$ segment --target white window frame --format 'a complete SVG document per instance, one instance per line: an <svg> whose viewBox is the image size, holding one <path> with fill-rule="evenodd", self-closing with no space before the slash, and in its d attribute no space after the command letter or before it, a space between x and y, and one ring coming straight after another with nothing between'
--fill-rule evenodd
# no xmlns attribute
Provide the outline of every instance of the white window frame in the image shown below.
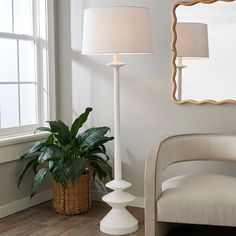
<svg viewBox="0 0 236 236"><path fill-rule="evenodd" d="M37 83L38 87L37 93L38 95L38 124L6 128L0 128L0 146L5 143L6 140L9 145L9 140L14 143L15 141L20 142L19 137L26 141L26 136L29 141L33 134L36 127L44 125L47 120L52 120L56 118L56 97L55 74L55 57L54 18L54 0L44 0L46 3L46 13L45 11L46 25L45 27L46 31L46 40L41 39L39 29L34 26L39 26L39 22L35 21L40 18L39 11L40 11L38 2L43 0L32 0L33 4L38 4L32 8L35 11L33 15L34 31L37 30L38 33L34 32L33 36L24 35L12 33L4 33L0 32L0 37L9 38L28 40L37 40L36 58L37 64L37 82L29 82L30 84ZM43 48L46 54L43 58ZM47 73L42 73L43 69ZM42 68L44 64L46 68ZM18 80L15 84L19 84ZM11 83L6 82L7 85ZM40 137L43 135L39 135Z"/></svg>

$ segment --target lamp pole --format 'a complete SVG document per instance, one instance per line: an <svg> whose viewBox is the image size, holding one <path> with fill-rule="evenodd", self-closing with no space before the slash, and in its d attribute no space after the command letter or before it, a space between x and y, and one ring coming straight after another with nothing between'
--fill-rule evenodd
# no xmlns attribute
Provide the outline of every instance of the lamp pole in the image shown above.
<svg viewBox="0 0 236 236"><path fill-rule="evenodd" d="M125 64L119 61L119 56L116 52L116 54L113 54L113 62L108 64L107 65L113 68L114 80L114 138L115 136L114 143L114 169L115 179L118 180L122 179L122 166L121 151L120 132L120 80L119 71L120 67L125 66Z"/></svg>
<svg viewBox="0 0 236 236"><path fill-rule="evenodd" d="M187 67L186 65L183 65L183 61L182 57L178 57L177 60L177 65L176 65L178 72L177 90L177 96L178 100L182 100L182 73L183 69Z"/></svg>
<svg viewBox="0 0 236 236"><path fill-rule="evenodd" d="M134 201L135 197L127 192L123 191L131 186L132 184L122 179L122 164L121 153L120 130L120 100L119 71L120 67L124 66L125 64L119 61L119 57L118 54L113 54L113 62L108 64L107 65L113 68L114 78L114 138L114 171L115 179L106 184L106 186L114 191L106 195L101 199L112 207L109 213L101 220L100 225L100 230L105 233L119 235L128 234L137 231L138 227L138 223L137 219L132 216L125 208L128 204Z"/></svg>

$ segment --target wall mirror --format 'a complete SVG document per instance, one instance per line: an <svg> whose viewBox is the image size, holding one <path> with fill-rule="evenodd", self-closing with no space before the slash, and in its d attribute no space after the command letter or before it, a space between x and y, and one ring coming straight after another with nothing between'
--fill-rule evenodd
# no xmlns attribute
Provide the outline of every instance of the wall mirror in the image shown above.
<svg viewBox="0 0 236 236"><path fill-rule="evenodd" d="M172 27L173 37L172 47L173 51L173 57L172 62L173 66L172 87L172 97L176 103L180 104L187 103L196 103L194 104L211 103L216 104L231 103L236 104L236 1L232 0L196 0L188 2L177 2L173 8L173 23Z"/></svg>

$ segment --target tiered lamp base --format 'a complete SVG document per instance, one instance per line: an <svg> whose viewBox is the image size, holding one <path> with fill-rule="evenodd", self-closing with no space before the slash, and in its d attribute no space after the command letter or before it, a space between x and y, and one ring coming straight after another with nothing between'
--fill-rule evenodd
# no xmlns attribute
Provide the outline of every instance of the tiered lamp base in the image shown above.
<svg viewBox="0 0 236 236"><path fill-rule="evenodd" d="M129 234L134 232L138 230L138 221L127 211L125 207L130 203L134 201L135 197L132 195L123 191L125 189L126 189L131 186L131 184L123 180L114 180L106 184L106 186L114 191L106 195L101 199L112 207L112 208L108 214L101 220L100 225L100 230L103 232L108 234L119 235Z"/></svg>

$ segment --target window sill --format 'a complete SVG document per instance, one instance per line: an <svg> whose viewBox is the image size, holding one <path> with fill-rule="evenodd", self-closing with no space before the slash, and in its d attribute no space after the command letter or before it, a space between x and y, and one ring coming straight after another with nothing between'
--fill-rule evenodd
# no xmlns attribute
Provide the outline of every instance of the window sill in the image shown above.
<svg viewBox="0 0 236 236"><path fill-rule="evenodd" d="M9 136L4 137L0 138L0 147L9 146L24 143L38 140L46 138L48 135L48 133L47 132L43 132L41 133L35 133L37 134L31 133L27 133L19 135Z"/></svg>

